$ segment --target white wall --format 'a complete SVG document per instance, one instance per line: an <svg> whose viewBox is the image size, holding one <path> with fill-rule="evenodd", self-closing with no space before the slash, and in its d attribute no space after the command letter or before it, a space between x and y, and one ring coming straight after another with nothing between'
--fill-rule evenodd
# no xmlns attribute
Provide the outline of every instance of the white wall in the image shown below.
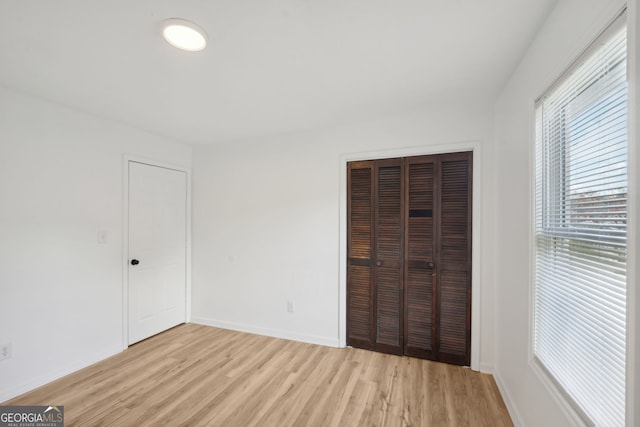
<svg viewBox="0 0 640 427"><path fill-rule="evenodd" d="M617 0L561 0L539 33L499 98L496 107L495 122L497 165L497 221L495 245L496 263L496 334L495 375L516 424L523 426L565 427L573 423L570 412L550 390L536 373L530 361L530 326L532 259L532 222L533 142L533 103L623 7L624 2Z"/></svg>
<svg viewBox="0 0 640 427"><path fill-rule="evenodd" d="M194 148L193 269L193 321L213 325L336 346L339 342L339 284L340 158L347 154L389 150L389 157L396 150L417 147L428 151L430 146L477 140L482 147L483 181L488 183L483 190L481 207L483 221L480 225L483 234L481 273L483 292L481 296L481 345L480 368L491 371L493 360L493 263L492 246L494 206L493 182L492 111L484 106L428 111L364 123L323 132L290 135L274 138L231 143L220 146ZM295 314L286 313L287 298L295 301Z"/></svg>
<svg viewBox="0 0 640 427"><path fill-rule="evenodd" d="M12 343L13 358L0 362L0 402L32 388L123 350L122 240L123 236L123 157L125 153L186 166L191 164L191 148L143 132L0 88L0 344ZM97 244L98 229L107 231L107 244Z"/></svg>

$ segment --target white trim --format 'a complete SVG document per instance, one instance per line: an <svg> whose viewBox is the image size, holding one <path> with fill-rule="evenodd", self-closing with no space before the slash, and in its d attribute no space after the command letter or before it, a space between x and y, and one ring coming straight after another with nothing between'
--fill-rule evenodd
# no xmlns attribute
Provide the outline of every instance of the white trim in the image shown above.
<svg viewBox="0 0 640 427"><path fill-rule="evenodd" d="M468 141L455 143L386 150L382 150L341 154L339 162L340 169L339 208L339 241L340 245L339 254L339 347L346 347L346 255L347 229L347 163L352 161L439 154L466 151L473 151L472 228L472 293L471 348L471 369L476 371L480 370L481 302L481 288L482 197L482 166L481 143L477 141Z"/></svg>
<svg viewBox="0 0 640 427"><path fill-rule="evenodd" d="M192 291L191 284L192 246L192 175L191 168L158 161L147 158L125 154L123 158L123 261L122 295L123 299L122 349L126 349L129 345L128 332L129 321L128 298L129 293L128 272L129 255L128 251L129 241L129 163L134 162L183 172L186 174L187 188L186 211L186 248L185 279L186 283L185 306L185 323L190 322L192 301L191 300Z"/></svg>
<svg viewBox="0 0 640 427"><path fill-rule="evenodd" d="M295 333L290 331L267 328L251 325L196 316L192 319L192 323L248 333L290 340L332 347L339 347L339 343L337 339L332 337L326 337L304 334Z"/></svg>
<svg viewBox="0 0 640 427"><path fill-rule="evenodd" d="M628 138L629 142L628 155L628 195L627 282L627 351L626 355L627 371L626 381L627 385L626 394L626 423L627 427L640 425L640 370L638 366L640 355L640 340L638 336L640 329L640 289L638 289L640 279L638 265L634 260L638 260L640 256L640 150L638 146L640 140L640 105L638 101L640 94L640 45L638 38L640 34L640 9L636 0L629 0L627 12L627 53L628 75Z"/></svg>
<svg viewBox="0 0 640 427"><path fill-rule="evenodd" d="M528 215L529 233L528 250L528 275L529 279L528 288L528 325L527 353L529 365L535 370L537 369L534 365L534 349L533 345L534 335L535 293L536 274L535 276L536 263L535 261L537 252L536 245L536 225L535 221L536 197L536 127L535 114L537 101L529 98L529 112L528 116L529 124L529 133L528 137L529 145L529 176L528 189L529 204Z"/></svg>
<svg viewBox="0 0 640 427"><path fill-rule="evenodd" d="M640 166L640 150L634 150L635 141L640 140L636 99L637 95L636 78L639 71L635 67L638 45L636 41L637 23L634 11L637 7L636 0L616 0L601 13L601 19L596 22L578 46L577 53L569 62L562 65L553 75L553 79L539 95L538 100L552 88L555 83L565 75L583 55L588 54L594 43L620 18L626 6L628 82L628 117L629 129L628 134L629 144L628 185L627 264L627 344L626 362L627 366L626 385L626 427L635 426L634 420L638 415L634 413L634 406L640 404L634 396L634 383L636 373L635 362L635 336L638 298L636 286L637 268L632 260L637 259L638 249L637 231L640 227L638 212L640 212L640 200L636 199L639 189L637 171ZM535 210L535 173L536 168L535 113L536 100L530 99L529 121L530 167L529 197L530 201L529 220L529 271L528 362L533 372L553 398L567 418L575 426L586 426L583 418L551 379L547 373L534 358L534 350L535 278L536 239L534 214ZM510 413L512 408L508 405L505 391L499 386Z"/></svg>
<svg viewBox="0 0 640 427"><path fill-rule="evenodd" d="M509 393L509 389L505 386L503 382L500 374L497 372L493 374L493 376L496 384L514 425L516 427L524 427L525 425L522 419L523 419L520 413L516 404L514 404L514 400Z"/></svg>
<svg viewBox="0 0 640 427"><path fill-rule="evenodd" d="M572 426L579 427L587 427L583 417L578 412L574 406L568 401L566 396L560 391L554 382L550 379L549 375L530 354L530 366L535 375L540 381L553 399L558 405L567 418L572 424Z"/></svg>

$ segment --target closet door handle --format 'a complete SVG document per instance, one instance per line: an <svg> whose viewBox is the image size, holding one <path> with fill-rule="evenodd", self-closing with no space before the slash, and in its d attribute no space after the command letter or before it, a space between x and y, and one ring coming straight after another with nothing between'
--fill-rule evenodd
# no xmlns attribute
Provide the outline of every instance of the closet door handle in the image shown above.
<svg viewBox="0 0 640 427"><path fill-rule="evenodd" d="M427 262L427 267L431 269L434 269L435 268L435 264L432 262Z"/></svg>
<svg viewBox="0 0 640 427"><path fill-rule="evenodd" d="M383 265L383 261L381 260L377 260L376 262L376 266L380 267L381 266Z"/></svg>

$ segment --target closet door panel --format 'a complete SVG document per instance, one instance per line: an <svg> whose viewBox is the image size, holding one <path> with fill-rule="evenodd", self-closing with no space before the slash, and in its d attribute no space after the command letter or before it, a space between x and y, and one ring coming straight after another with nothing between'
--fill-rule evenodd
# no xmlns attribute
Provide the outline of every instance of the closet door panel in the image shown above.
<svg viewBox="0 0 640 427"><path fill-rule="evenodd" d="M348 217L347 272L347 345L368 348L374 348L373 306L374 302L372 261L373 261L373 243L374 224L373 201L373 162L359 162L348 164Z"/></svg>
<svg viewBox="0 0 640 427"><path fill-rule="evenodd" d="M380 351L402 354L402 300L403 260L404 256L403 237L403 174L402 159L379 160L376 164L376 173L377 177L375 191L376 196L375 209L376 214L375 221L376 230L375 243L376 250L375 275L374 279L376 296L376 348Z"/></svg>
<svg viewBox="0 0 640 427"><path fill-rule="evenodd" d="M405 295L405 354L425 358L433 358L433 336L434 322L433 299L433 283L432 279L434 255L434 173L435 167L433 157L410 158L406 159L406 167L407 185L406 192L407 207L405 211L406 225L406 247L407 261L405 269L406 274Z"/></svg>
<svg viewBox="0 0 640 427"><path fill-rule="evenodd" d="M438 271L439 305L439 360L466 365L470 364L470 331L471 271L471 153L457 153L444 156L441 162L441 184L440 243Z"/></svg>

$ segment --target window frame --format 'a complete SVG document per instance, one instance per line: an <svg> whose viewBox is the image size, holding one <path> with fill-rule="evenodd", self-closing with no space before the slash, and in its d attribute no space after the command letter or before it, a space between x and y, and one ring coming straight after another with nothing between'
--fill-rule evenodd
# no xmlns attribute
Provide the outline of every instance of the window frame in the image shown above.
<svg viewBox="0 0 640 427"><path fill-rule="evenodd" d="M633 121L633 94L632 76L629 63L633 58L631 50L634 45L629 38L629 27L632 23L627 17L627 9L626 4L618 13L603 26L603 30L596 35L569 66L557 75L558 76L542 93L539 97L530 101L529 109L530 113L531 168L530 197L531 202L530 219L530 243L529 330L528 350L529 364L536 375L560 405L565 414L577 425L593 425L587 414L554 376L537 357L535 345L536 335L536 310L538 238L538 223L536 211L538 207L537 180L537 163L538 104L559 86L593 54L602 40L606 40L622 26L627 26L627 48L626 52L627 68L627 113L628 123ZM627 363L625 379L625 415L626 425L629 425L631 415L629 393L629 365L634 359L629 356L629 346L634 343L628 338L630 334L629 329L634 307L632 299L634 292L630 291L632 255L634 251L629 249L633 246L634 216L631 179L634 175L630 172L635 165L629 146L634 138L633 130L627 123L627 203L626 210L627 232L627 272L626 281L627 285L626 302L627 308L626 335L627 339L625 352ZM555 179L565 180L567 169L563 166L564 173L560 172ZM564 208L558 211L566 212Z"/></svg>

